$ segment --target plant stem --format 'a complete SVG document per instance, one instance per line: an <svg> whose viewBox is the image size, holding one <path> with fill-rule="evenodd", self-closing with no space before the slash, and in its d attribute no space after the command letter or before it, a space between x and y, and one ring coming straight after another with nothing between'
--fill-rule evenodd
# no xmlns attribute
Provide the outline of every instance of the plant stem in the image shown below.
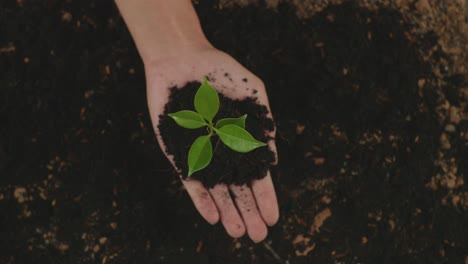
<svg viewBox="0 0 468 264"><path fill-rule="evenodd" d="M214 131L215 129L212 124L211 121L209 125L208 124L209 131L209 135L210 137L214 135L216 133Z"/></svg>
<svg viewBox="0 0 468 264"><path fill-rule="evenodd" d="M213 153L215 153L220 141L220 138L218 138L217 143L216 143L214 148Z"/></svg>

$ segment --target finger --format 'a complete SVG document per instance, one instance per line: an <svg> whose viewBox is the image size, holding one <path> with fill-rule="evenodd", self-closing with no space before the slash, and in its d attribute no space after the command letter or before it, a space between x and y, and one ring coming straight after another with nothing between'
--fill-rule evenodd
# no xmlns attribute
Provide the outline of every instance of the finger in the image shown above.
<svg viewBox="0 0 468 264"><path fill-rule="evenodd" d="M231 185L230 188L233 193L235 197L235 202L240 213L244 221L248 234L252 240L256 243L260 242L266 238L267 234L267 227L262 219L257 207L254 197L251 190L246 185L242 186Z"/></svg>
<svg viewBox="0 0 468 264"><path fill-rule="evenodd" d="M215 204L206 188L198 181L191 179L182 179L182 183L183 183L187 191L193 202L195 207L201 215L208 223L212 224L216 224L219 219L219 214Z"/></svg>
<svg viewBox="0 0 468 264"><path fill-rule="evenodd" d="M268 170L267 176L263 178L252 182L252 191L254 196L261 215L265 223L270 226L274 225L278 221L279 217L279 212L277 199L272 180L270 172Z"/></svg>
<svg viewBox="0 0 468 264"><path fill-rule="evenodd" d="M224 184L217 184L213 189L208 189L218 209L220 219L228 234L232 237L237 238L243 236L245 233L245 226L229 194L228 187Z"/></svg>

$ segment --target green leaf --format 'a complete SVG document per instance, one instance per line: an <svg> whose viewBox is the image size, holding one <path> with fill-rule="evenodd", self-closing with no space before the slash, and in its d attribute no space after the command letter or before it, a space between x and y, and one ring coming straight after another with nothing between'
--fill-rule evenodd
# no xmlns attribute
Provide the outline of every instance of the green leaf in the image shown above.
<svg viewBox="0 0 468 264"><path fill-rule="evenodd" d="M210 85L204 76L203 82L197 92L194 99L194 104L196 111L200 114L207 120L211 122L217 113L219 109L219 98L217 93L215 89Z"/></svg>
<svg viewBox="0 0 468 264"><path fill-rule="evenodd" d="M218 135L223 143L233 150L239 152L244 153L249 152L259 147L267 145L266 144L257 140L248 132L242 128L236 125L229 124L215 130Z"/></svg>
<svg viewBox="0 0 468 264"><path fill-rule="evenodd" d="M212 146L210 136L206 135L207 136L201 136L196 139L190 148L188 156L188 163L189 169L188 176L190 177L193 173L202 169L206 167L210 162L212 158Z"/></svg>
<svg viewBox="0 0 468 264"><path fill-rule="evenodd" d="M228 118L222 119L217 121L216 126L218 129L226 125L230 124L238 126L244 129L245 129L245 121L247 117L247 114L244 115L238 118Z"/></svg>
<svg viewBox="0 0 468 264"><path fill-rule="evenodd" d="M199 113L192 111L187 110L183 110L178 112L168 114L168 116L172 118L177 124L185 128L192 129L194 129L202 127L206 125L207 125L207 123L204 119Z"/></svg>

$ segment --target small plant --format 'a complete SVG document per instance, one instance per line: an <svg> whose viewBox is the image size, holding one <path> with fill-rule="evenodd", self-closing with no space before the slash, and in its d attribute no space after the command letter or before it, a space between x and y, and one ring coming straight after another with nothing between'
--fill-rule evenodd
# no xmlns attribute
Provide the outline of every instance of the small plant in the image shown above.
<svg viewBox="0 0 468 264"><path fill-rule="evenodd" d="M195 172L201 170L210 164L213 155L213 151L211 141L211 137L217 135L223 143L233 150L238 152L245 153L249 152L259 147L266 146L266 144L255 139L250 133L245 130L245 122L247 115L236 118L229 118L221 119L214 123L213 120L218 112L220 104L218 94L214 88L210 85L205 76L203 81L196 94L194 100L195 111L185 110L168 114L177 124L185 128L192 129L197 129L203 127L207 127L208 135L199 136L193 143L190 148L188 155L188 174L189 178Z"/></svg>

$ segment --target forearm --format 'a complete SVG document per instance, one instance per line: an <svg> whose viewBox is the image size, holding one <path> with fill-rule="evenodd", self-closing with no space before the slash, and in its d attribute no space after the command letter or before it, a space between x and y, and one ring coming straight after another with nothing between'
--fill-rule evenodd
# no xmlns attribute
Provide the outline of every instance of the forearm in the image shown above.
<svg viewBox="0 0 468 264"><path fill-rule="evenodd" d="M115 0L116 3L133 37L141 57L145 63L170 57L177 56L184 52L211 47L210 43L206 39L201 28L197 15L190 0Z"/></svg>

